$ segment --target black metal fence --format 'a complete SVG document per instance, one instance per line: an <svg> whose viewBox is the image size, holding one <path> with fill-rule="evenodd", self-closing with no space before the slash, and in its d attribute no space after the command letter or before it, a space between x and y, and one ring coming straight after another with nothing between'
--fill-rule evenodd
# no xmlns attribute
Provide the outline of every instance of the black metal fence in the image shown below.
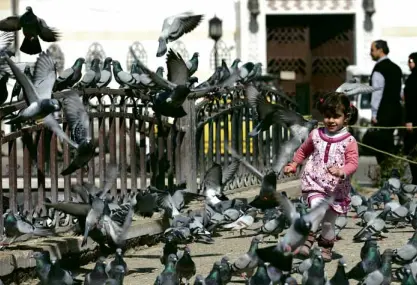
<svg viewBox="0 0 417 285"><path fill-rule="evenodd" d="M247 135L256 123L255 111L248 106L244 97L244 89L236 89L217 98L191 98L183 104L188 115L173 124L171 119L163 118L162 126L158 125L152 111L152 104L148 95L127 89L86 89L78 91L89 111L92 136L99 141L97 156L88 163L88 169L81 169L72 175L63 177L59 173L71 162L71 149L66 143L61 144L55 135L40 124L27 126L7 132L1 131L2 157L0 172L0 208L30 213L45 214L44 199L54 202L71 200L71 185L85 180L103 187L106 167L110 163L116 163L120 168L120 174L116 184L111 191L114 196L122 196L136 190L145 188L150 184L163 188L186 182L189 190L198 191L200 182L206 170L215 162L226 166L230 160L230 155L226 150L228 146L236 150L262 172L266 171L271 165L281 142L288 139L288 131L280 126L274 126L254 139ZM225 188L228 190L260 184L257 178L241 167L233 181ZM294 103L291 99L280 96L273 89L263 90L271 102L279 101L290 108L294 108ZM0 107L0 118L27 107L24 101ZM54 98L62 98L62 93L53 93ZM0 219L0 231L3 232L3 219ZM68 131L65 123L61 120L64 130Z"/></svg>

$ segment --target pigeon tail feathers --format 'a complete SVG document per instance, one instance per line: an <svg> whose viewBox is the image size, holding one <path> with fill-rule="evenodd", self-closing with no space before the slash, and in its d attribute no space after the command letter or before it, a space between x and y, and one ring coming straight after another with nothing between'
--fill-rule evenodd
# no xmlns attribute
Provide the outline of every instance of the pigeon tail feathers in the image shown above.
<svg viewBox="0 0 417 285"><path fill-rule="evenodd" d="M31 39L30 39L27 37L25 37L22 44L20 48L20 51L27 54L32 55L38 54L42 52L42 50L39 39L38 37L34 37Z"/></svg>

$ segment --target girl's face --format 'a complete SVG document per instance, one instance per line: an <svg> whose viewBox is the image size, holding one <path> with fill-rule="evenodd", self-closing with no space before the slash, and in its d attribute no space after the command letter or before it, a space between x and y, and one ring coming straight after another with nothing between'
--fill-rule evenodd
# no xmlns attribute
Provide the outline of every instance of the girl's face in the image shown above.
<svg viewBox="0 0 417 285"><path fill-rule="evenodd" d="M343 128L346 120L345 116L342 111L336 111L335 113L331 112L328 112L324 114L324 124L327 130L332 133L336 132Z"/></svg>

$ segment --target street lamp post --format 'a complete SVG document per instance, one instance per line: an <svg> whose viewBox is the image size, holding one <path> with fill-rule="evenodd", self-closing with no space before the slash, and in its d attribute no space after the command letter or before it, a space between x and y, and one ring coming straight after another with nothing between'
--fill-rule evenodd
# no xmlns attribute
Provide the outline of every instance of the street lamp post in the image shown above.
<svg viewBox="0 0 417 285"><path fill-rule="evenodd" d="M257 17L260 13L260 8L259 1L257 0L249 0L248 3L248 8L250 15L249 29L251 33L257 33L259 29L259 26L257 21Z"/></svg>
<svg viewBox="0 0 417 285"><path fill-rule="evenodd" d="M215 68L217 68L218 64L218 53L217 44L220 39L222 36L222 20L215 16L211 19L209 21L209 37L215 42L214 45L214 52Z"/></svg>
<svg viewBox="0 0 417 285"><path fill-rule="evenodd" d="M15 31L14 34L15 37L14 46L15 57L18 59L19 59L19 31ZM18 16L18 11L19 5L18 0L11 0L12 15L14 16Z"/></svg>
<svg viewBox="0 0 417 285"><path fill-rule="evenodd" d="M363 0L363 7L365 14L364 27L365 31L369 32L373 30L373 26L372 17L375 12L376 12L374 4L374 0Z"/></svg>

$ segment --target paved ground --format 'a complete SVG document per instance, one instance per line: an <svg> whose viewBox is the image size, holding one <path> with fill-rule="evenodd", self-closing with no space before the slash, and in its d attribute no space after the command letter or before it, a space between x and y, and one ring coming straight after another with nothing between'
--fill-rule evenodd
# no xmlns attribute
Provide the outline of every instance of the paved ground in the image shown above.
<svg viewBox="0 0 417 285"><path fill-rule="evenodd" d="M249 247L251 237L245 236L240 237L238 233L222 232L220 237L216 238L216 242L212 245L198 244L191 244L192 255L198 269L197 273L206 276L209 272L214 262L221 259L222 256L227 255L233 261L241 254L246 251ZM141 285L154 284L155 277L162 272L163 268L160 263L159 258L162 251L163 243L159 245L145 249L131 249L126 252L125 259L128 264L130 270L128 276L126 276L124 284L129 285L139 284L139 279ZM363 244L357 243L352 243L352 237L358 231L359 227L355 225L355 221L350 213L348 226L342 233L342 240L338 241L335 246L334 251L339 254L344 256L348 265L348 270L358 262L360 249ZM406 243L413 233L412 227L403 229L390 229L389 238L379 242L381 249L381 253L386 248L395 248ZM326 265L328 276L332 277L335 271L337 263L337 259ZM262 246L266 246L275 241L275 238L269 237ZM243 280L239 277L234 277L232 284L241 284ZM92 269L93 264L89 264L82 269ZM29 285L33 285L37 283L34 281L23 284ZM77 279L83 279L83 273L77 276ZM249 230L245 235L251 234L254 232ZM351 284L357 284L352 281Z"/></svg>

